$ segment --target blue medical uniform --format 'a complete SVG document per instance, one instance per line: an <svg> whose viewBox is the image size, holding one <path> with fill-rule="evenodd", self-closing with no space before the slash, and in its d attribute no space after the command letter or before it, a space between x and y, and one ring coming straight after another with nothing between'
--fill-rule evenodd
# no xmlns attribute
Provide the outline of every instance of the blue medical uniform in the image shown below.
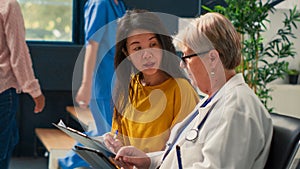
<svg viewBox="0 0 300 169"><path fill-rule="evenodd" d="M111 89L113 73L114 73L114 58L116 39L116 34L117 24L116 19L122 17L126 10L123 1L119 1L119 4L117 5L111 0L91 0L86 3L85 10L85 30L86 34L85 37L86 43L91 40L95 41L99 43L98 55L93 76L92 85L92 91L90 104L90 108L94 118L98 134L98 135L102 135L106 132L110 131L111 127L113 107Z"/></svg>
<svg viewBox="0 0 300 169"><path fill-rule="evenodd" d="M111 0L91 0L93 1L88 1L85 7L85 21L86 43L91 40L98 42L99 44L98 54L92 83L92 91L90 104L90 108L93 115L98 133L98 135L102 135L106 132L110 131L111 127L113 107L111 89L113 73L114 73L114 58L116 38L116 34L117 24L116 19L122 17L125 12L125 7L123 1L119 1L119 4L117 5Z"/></svg>
<svg viewBox="0 0 300 169"><path fill-rule="evenodd" d="M98 42L99 44L98 54L93 75L92 85L92 89L90 105L90 109L93 115L95 122L97 131L93 131L91 135L101 135L109 131L110 131L111 127L113 108L111 88L113 78L114 68L114 57L116 40L116 36L117 24L116 20L124 15L126 10L125 6L122 0L118 1L118 5L115 4L113 0L88 0L85 5L84 9L85 13L84 17L85 19L85 38L86 44L91 40ZM89 167L89 165L76 154L72 151L67 154L65 158L59 160L59 166L63 169L69 169L79 167Z"/></svg>

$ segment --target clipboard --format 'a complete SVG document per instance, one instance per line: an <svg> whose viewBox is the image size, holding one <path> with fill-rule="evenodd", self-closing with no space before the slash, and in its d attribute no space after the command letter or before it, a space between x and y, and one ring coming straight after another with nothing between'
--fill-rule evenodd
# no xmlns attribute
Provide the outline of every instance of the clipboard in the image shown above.
<svg viewBox="0 0 300 169"><path fill-rule="evenodd" d="M73 149L76 153L88 163L90 164L92 168L99 169L119 169L116 164L101 152L95 149L90 148L86 147L82 147L82 146L75 145L75 146Z"/></svg>
<svg viewBox="0 0 300 169"><path fill-rule="evenodd" d="M62 121L61 120L59 124L52 123L53 125L68 135L73 138L80 143L87 147L98 150L106 156L109 157L114 157L115 155L115 153L114 153L107 148L103 140L98 141L79 131L69 127L66 127Z"/></svg>

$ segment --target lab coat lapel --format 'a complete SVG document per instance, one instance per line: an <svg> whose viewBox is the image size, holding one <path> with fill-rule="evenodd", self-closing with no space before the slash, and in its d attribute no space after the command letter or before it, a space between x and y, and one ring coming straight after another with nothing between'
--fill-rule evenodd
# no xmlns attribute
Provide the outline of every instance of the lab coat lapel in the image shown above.
<svg viewBox="0 0 300 169"><path fill-rule="evenodd" d="M185 136L190 129L196 129L199 124L204 120L204 118L206 115L212 108L216 103L217 102L217 98L213 98L210 103L209 103L204 107L199 107L207 100L207 98L204 98L197 106L194 111L197 111L197 109L199 113L198 114L193 120L188 120L182 125L180 126L186 128L183 134L182 132L181 135L182 135L178 140L179 145L183 145L182 144L185 140ZM200 106L198 106L199 104Z"/></svg>

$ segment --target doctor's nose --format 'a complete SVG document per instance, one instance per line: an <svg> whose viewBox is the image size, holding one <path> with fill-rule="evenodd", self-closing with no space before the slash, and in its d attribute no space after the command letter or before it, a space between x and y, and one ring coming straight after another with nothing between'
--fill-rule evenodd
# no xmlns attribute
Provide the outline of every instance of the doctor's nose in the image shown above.
<svg viewBox="0 0 300 169"><path fill-rule="evenodd" d="M185 68L187 68L186 63L182 60L181 59L179 66L184 69Z"/></svg>

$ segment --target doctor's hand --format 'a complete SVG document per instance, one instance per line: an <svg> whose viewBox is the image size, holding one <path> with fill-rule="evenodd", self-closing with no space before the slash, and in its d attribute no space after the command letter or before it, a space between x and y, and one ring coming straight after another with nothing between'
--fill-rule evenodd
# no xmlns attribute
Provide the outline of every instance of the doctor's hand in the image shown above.
<svg viewBox="0 0 300 169"><path fill-rule="evenodd" d="M147 169L150 167L151 161L147 154L140 150L132 146L127 146L120 148L116 155L115 160L118 165L125 169L129 169L133 167L134 166L139 169Z"/></svg>
<svg viewBox="0 0 300 169"><path fill-rule="evenodd" d="M119 149L123 146L123 143L115 136L114 136L110 133L106 133L104 136L104 141L106 146L112 151L116 153L117 153Z"/></svg>

